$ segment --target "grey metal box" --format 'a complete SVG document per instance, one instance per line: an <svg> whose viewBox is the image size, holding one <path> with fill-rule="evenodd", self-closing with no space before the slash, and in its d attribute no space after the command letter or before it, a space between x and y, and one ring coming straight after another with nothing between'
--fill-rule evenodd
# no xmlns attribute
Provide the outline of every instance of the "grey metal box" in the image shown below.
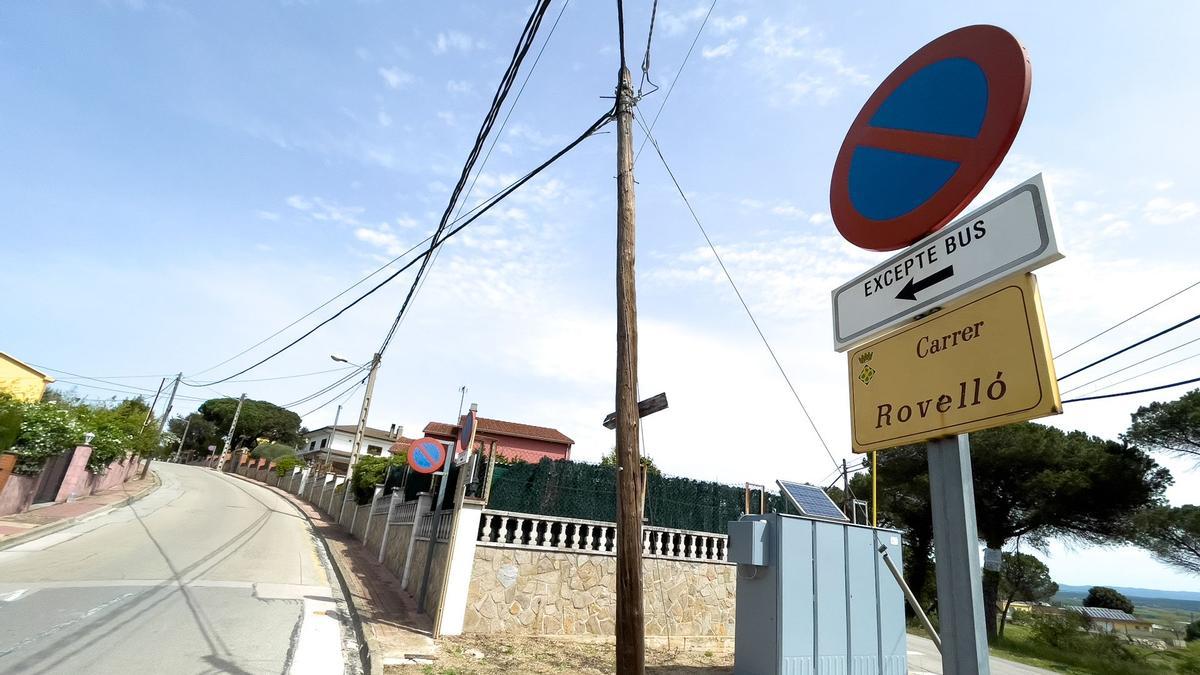
<svg viewBox="0 0 1200 675"><path fill-rule="evenodd" d="M736 563L759 566L769 565L767 538L767 522L760 520L741 520L728 523L729 560Z"/></svg>
<svg viewBox="0 0 1200 675"><path fill-rule="evenodd" d="M895 563L902 561L900 533L891 530L782 514L749 515L730 523L730 559L739 563L741 533L735 543L734 531L753 533L757 528L746 523L762 523L766 566L739 565L736 596L735 669L736 675L906 675L904 598L902 592L876 550L884 545Z"/></svg>

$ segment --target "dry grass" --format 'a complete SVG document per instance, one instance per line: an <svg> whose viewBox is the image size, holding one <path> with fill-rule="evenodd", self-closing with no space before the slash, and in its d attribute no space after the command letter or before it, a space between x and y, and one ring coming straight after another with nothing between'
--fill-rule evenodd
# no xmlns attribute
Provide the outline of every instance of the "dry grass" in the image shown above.
<svg viewBox="0 0 1200 675"><path fill-rule="evenodd" d="M387 666L386 673L421 675L541 675L557 674L606 675L614 673L614 645L610 642L583 642L558 639L495 635L473 635L439 640L440 654L432 665ZM732 673L732 654L706 652L688 652L678 649L646 648L647 673L654 675L721 675Z"/></svg>

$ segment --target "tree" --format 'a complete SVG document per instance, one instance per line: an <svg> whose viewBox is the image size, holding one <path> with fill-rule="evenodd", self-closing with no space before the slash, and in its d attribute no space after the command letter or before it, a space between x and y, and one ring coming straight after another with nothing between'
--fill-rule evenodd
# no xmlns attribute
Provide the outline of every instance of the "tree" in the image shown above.
<svg viewBox="0 0 1200 675"><path fill-rule="evenodd" d="M646 469L647 474L661 475L661 471L657 467L651 457L645 455L641 457L641 463ZM618 462L616 454L616 448L614 445L607 454L602 456L600 463L603 466L618 466Z"/></svg>
<svg viewBox="0 0 1200 675"><path fill-rule="evenodd" d="M972 433L970 439L975 489L977 528L980 539L996 551L1019 536L1039 547L1051 537L1093 543L1127 540L1130 514L1159 504L1171 478L1170 473L1137 447L1027 422ZM923 445L883 451L879 454L880 512L883 522L921 536L928 530L932 542L927 465ZM989 639L997 636L1000 572L985 569L983 577L985 616ZM889 457L904 452L894 461Z"/></svg>
<svg viewBox="0 0 1200 675"><path fill-rule="evenodd" d="M1038 546L1052 537L1092 543L1126 540L1129 514L1159 503L1172 479L1169 472L1137 447L1076 432L1065 433L1055 428L1026 422L971 434L978 534L988 547L997 550L1019 536ZM985 570L983 576L985 615L989 639L997 635L996 611L1000 572Z"/></svg>
<svg viewBox="0 0 1200 675"><path fill-rule="evenodd" d="M354 491L357 503L362 504L367 503L373 495L375 486L383 483L386 478L389 467L404 467L407 462L406 453L388 456L361 455L353 468L350 480L350 484Z"/></svg>
<svg viewBox="0 0 1200 675"><path fill-rule="evenodd" d="M1131 540L1151 552L1159 561L1200 576L1200 506L1185 505L1178 507L1160 507L1144 510L1136 515L1131 530Z"/></svg>
<svg viewBox="0 0 1200 675"><path fill-rule="evenodd" d="M160 441L156 424L146 424L146 417L149 410L148 404L141 398L124 400L112 408L80 406L77 410L80 423L82 428L95 434L92 443L92 451L88 464L95 471L131 454L151 456L160 450Z"/></svg>
<svg viewBox="0 0 1200 675"><path fill-rule="evenodd" d="M1049 569L1042 561L1031 555L1018 552L1002 554L1002 567L999 591L1004 600L1003 609L1000 613L1000 620L998 628L998 636L1003 637L1008 611L1013 601L1035 602L1048 599L1058 592L1058 584L1051 579Z"/></svg>
<svg viewBox="0 0 1200 675"><path fill-rule="evenodd" d="M299 415L291 411L266 401L247 399L243 404L231 448L253 447L259 438L287 445L294 445L300 442L302 435ZM213 424L223 434L227 433L238 405L238 399L229 398L209 399L201 404L198 410L201 416Z"/></svg>
<svg viewBox="0 0 1200 675"><path fill-rule="evenodd" d="M180 417L172 418L168 424L169 430L178 437L183 439L181 457L185 461L192 457L205 457L209 454L208 447L213 446L219 449L223 447L223 432L211 421L198 414L193 414L187 417ZM184 437L185 428L187 433Z"/></svg>
<svg viewBox="0 0 1200 675"><path fill-rule="evenodd" d="M1196 620L1186 626L1186 639L1189 641L1200 640L1200 620Z"/></svg>
<svg viewBox="0 0 1200 675"><path fill-rule="evenodd" d="M1167 402L1155 402L1139 408L1132 416L1131 426L1124 436L1127 441L1168 452L1200 462L1200 388L1185 394L1175 401Z"/></svg>
<svg viewBox="0 0 1200 675"><path fill-rule="evenodd" d="M1083 602L1083 606L1088 607L1115 609L1130 613L1134 612L1134 605L1127 597L1114 589L1108 587L1094 586L1089 591Z"/></svg>

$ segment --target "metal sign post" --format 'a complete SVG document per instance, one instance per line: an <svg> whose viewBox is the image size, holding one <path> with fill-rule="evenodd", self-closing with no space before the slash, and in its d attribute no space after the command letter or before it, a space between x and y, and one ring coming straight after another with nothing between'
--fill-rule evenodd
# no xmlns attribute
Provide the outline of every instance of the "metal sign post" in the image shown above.
<svg viewBox="0 0 1200 675"><path fill-rule="evenodd" d="M988 674L989 670L988 651L980 570L972 471L968 435L960 435L927 442L927 450L933 519L934 546L937 553L936 577L938 592L938 606L943 670L947 675Z"/></svg>

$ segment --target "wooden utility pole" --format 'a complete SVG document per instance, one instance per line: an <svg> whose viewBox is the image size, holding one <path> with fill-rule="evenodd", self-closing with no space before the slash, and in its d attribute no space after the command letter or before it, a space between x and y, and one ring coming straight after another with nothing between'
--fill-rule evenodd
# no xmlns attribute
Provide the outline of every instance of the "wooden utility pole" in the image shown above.
<svg viewBox="0 0 1200 675"><path fill-rule="evenodd" d="M232 444L237 423L246 397L244 392L240 398L232 420L228 434L225 438L224 447L222 454L222 458L225 452L230 452L230 472L236 472L236 465L233 459ZM224 471L223 464L220 470Z"/></svg>
<svg viewBox="0 0 1200 675"><path fill-rule="evenodd" d="M173 403L183 374L179 373L175 379L166 408L160 421L160 426L156 439L156 443L160 442L162 433L166 426L168 419L173 407ZM144 465L140 475L141 480L146 478L151 462L153 458L153 454L149 454Z"/></svg>
<svg viewBox="0 0 1200 675"><path fill-rule="evenodd" d="M630 72L622 62L617 89L617 327L616 408L616 441L618 465L616 568L616 670L619 675L641 675L644 671L644 627L642 577L642 530L640 453L638 448L639 416L637 397L637 332L635 274L635 229L636 213L632 140L633 108L635 101Z"/></svg>

